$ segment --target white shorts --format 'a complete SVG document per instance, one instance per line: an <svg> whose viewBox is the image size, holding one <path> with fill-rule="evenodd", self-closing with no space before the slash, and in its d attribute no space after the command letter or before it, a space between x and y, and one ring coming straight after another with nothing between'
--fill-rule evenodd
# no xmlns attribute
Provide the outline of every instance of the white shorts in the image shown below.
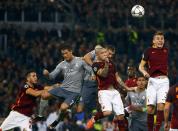
<svg viewBox="0 0 178 131"><path fill-rule="evenodd" d="M11 111L7 118L6 118L0 127L1 130L2 128L2 131L4 131L12 129L16 127L19 127L21 131L32 131L31 118L20 113L15 111Z"/></svg>
<svg viewBox="0 0 178 131"><path fill-rule="evenodd" d="M113 111L116 115L120 115L124 114L124 108L123 103L121 99L121 97L119 93L116 89L112 89L108 90L100 90L98 93L98 99L101 106L101 108L103 112L106 111Z"/></svg>
<svg viewBox="0 0 178 131"><path fill-rule="evenodd" d="M178 131L178 129L171 129L171 127L169 131Z"/></svg>
<svg viewBox="0 0 178 131"><path fill-rule="evenodd" d="M167 95L169 88L169 80L167 77L162 79L158 78L149 78L147 89L147 94L146 92L147 98L147 105L156 105L156 103L165 103Z"/></svg>

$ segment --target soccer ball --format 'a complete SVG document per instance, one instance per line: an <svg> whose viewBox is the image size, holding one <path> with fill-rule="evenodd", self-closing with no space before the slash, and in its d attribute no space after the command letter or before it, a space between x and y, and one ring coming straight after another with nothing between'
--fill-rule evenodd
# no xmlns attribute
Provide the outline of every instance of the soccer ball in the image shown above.
<svg viewBox="0 0 178 131"><path fill-rule="evenodd" d="M131 12L132 16L135 17L140 17L144 16L144 12L145 14L144 8L140 5L136 5L132 7Z"/></svg>

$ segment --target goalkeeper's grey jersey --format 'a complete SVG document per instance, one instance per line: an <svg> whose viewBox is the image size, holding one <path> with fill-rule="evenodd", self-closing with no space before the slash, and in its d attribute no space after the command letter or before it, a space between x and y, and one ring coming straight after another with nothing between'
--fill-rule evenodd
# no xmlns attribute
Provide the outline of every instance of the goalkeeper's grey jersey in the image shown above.
<svg viewBox="0 0 178 131"><path fill-rule="evenodd" d="M146 92L145 90L141 92L128 92L127 95L126 99L126 103L131 103L129 104L142 107L146 107ZM132 111L131 116L132 119L140 121L145 122L147 118L147 114L146 112Z"/></svg>
<svg viewBox="0 0 178 131"><path fill-rule="evenodd" d="M54 79L59 73L62 73L64 77L64 79L61 86L60 87L72 92L80 93L81 89L84 76L84 72L85 70L89 72L90 73L92 73L92 69L88 68L87 69L87 64L79 57L74 57L72 61L68 62L64 60L65 61L60 62L56 67L49 75L50 79Z"/></svg>

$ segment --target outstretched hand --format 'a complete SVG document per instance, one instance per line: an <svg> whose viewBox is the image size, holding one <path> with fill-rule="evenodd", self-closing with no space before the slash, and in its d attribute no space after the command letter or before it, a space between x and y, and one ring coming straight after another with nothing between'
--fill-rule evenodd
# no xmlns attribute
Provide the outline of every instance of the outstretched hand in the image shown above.
<svg viewBox="0 0 178 131"><path fill-rule="evenodd" d="M131 88L127 87L126 86L126 90L129 92L135 92L137 87L129 87Z"/></svg>
<svg viewBox="0 0 178 131"><path fill-rule="evenodd" d="M50 75L49 74L49 71L46 69L43 70L43 75L46 76Z"/></svg>

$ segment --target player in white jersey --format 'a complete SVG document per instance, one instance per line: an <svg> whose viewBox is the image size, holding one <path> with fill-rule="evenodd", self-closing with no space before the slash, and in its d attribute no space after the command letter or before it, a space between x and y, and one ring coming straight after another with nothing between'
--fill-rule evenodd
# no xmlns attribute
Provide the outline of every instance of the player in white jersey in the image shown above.
<svg viewBox="0 0 178 131"><path fill-rule="evenodd" d="M64 118L67 112L65 111L70 107L71 107L79 97L80 95L82 84L84 73L85 70L89 72L90 73L92 73L92 69L91 71L88 67L87 69L87 64L81 59L83 58L76 57L73 55L71 47L68 45L64 45L63 47L62 45L61 52L63 56L64 60L65 61L60 62L56 67L50 74L49 71L45 69L43 72L44 75L49 77L50 79L54 79L60 73L62 73L64 77L64 79L60 87L56 88L55 88L44 94L43 93L43 98L46 99L47 99L53 96L56 97L61 98L65 101L61 104L60 109L61 113L57 120L55 121L50 125L49 126L50 129L53 129L58 123L60 121Z"/></svg>

